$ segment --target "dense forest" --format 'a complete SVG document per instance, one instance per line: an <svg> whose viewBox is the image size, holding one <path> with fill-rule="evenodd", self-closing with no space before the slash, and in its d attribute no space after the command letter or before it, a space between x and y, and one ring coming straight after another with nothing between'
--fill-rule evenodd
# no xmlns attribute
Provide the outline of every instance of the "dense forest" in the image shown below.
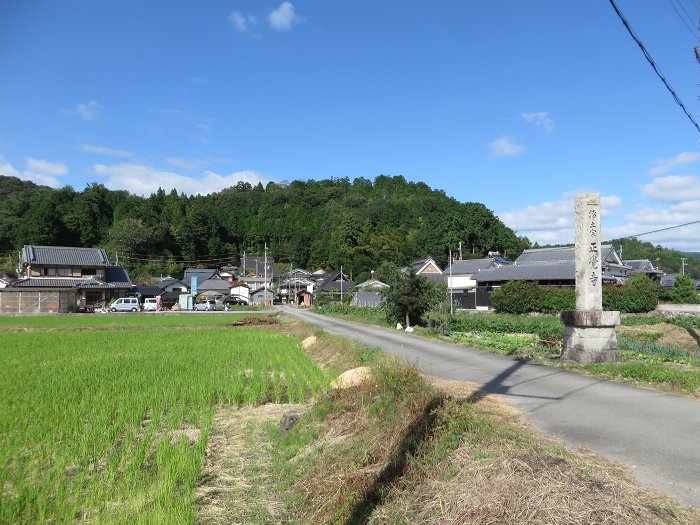
<svg viewBox="0 0 700 525"><path fill-rule="evenodd" d="M147 197L107 189L101 184L90 184L81 192L69 187L54 189L0 174L0 252L5 270L15 269L18 250L25 244L101 247L106 249L112 259L127 267L134 281L145 275L181 275L184 267L235 264L244 252L249 255L262 254L266 242L269 255L279 262L297 267L337 269L341 266L358 280L368 277L370 270L386 265L403 266L416 259L431 256L443 267L447 262L449 249L456 253L461 241L464 258L485 256L489 251L499 251L512 260L531 245L527 238L520 238L482 204L460 202L422 183L407 182L402 176L378 176L373 181L364 178L299 181L252 186L246 183L204 196L190 196L161 190ZM622 247L624 259L648 259L668 272L680 272L682 257L687 257L684 271L700 279L700 258L633 239L613 240L616 249Z"/></svg>
<svg viewBox="0 0 700 525"><path fill-rule="evenodd" d="M17 250L25 244L101 247L130 270L132 278L147 274L180 274L184 266L218 266L228 263L236 264L241 254L262 254L266 242L269 255L277 261L297 267L336 269L341 266L359 280L383 264L404 265L417 258L431 256L441 265L446 265L449 250L456 252L461 241L465 256L482 257L489 251L499 251L509 257L515 258L530 244L527 239L519 238L481 203L462 203L422 183L407 182L403 177L381 176L372 181L366 178L299 181L252 186L246 183L204 196L190 196L160 190L146 198L123 191L112 191L99 184L90 184L81 192L69 187L54 189L0 175L0 253L5 254L8 264L15 267Z"/></svg>

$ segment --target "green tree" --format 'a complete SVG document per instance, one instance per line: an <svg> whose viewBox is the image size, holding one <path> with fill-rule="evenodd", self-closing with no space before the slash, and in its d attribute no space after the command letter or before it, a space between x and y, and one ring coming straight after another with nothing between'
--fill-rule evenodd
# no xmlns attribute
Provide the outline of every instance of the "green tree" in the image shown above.
<svg viewBox="0 0 700 525"><path fill-rule="evenodd" d="M408 274L402 274L391 284L391 288L385 292L387 316L391 322L396 321L404 321L407 326L420 323L422 315L430 309L444 294L440 293L433 284L428 281L425 277L417 275L412 268Z"/></svg>
<svg viewBox="0 0 700 525"><path fill-rule="evenodd" d="M683 304L695 304L700 303L700 297L698 294L696 286L696 280L687 275L678 275L675 280L673 288L671 292L671 296L674 303Z"/></svg>

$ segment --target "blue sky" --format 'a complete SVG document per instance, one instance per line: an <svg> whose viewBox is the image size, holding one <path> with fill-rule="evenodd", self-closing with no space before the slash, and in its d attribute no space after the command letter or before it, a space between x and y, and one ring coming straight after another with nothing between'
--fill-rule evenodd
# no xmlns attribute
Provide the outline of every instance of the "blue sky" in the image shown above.
<svg viewBox="0 0 700 525"><path fill-rule="evenodd" d="M397 175L441 189L460 201L482 202L514 230L540 243L573 242L573 196L580 191L598 191L604 199L603 237L612 238L700 220L700 134L671 97L619 20L608 0L566 1L558 0L364 1L278 0L185 2L4 0L0 12L0 173L56 187L70 185L79 191L92 181L146 196L161 187L191 194L218 191L242 180L252 182ZM700 67L692 52L698 43L696 0L617 0L618 5L692 115L700 119ZM639 238L683 250L700 251L699 224Z"/></svg>

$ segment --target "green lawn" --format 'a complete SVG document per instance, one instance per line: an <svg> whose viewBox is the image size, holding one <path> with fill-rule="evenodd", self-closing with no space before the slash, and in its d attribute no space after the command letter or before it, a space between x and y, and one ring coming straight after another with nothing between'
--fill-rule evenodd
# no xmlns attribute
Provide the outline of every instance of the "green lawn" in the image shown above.
<svg viewBox="0 0 700 525"><path fill-rule="evenodd" d="M83 327L146 326L154 329L130 329L6 332L0 334L0 523L63 523L81 521L104 523L193 523L193 493L217 404L257 404L267 402L304 401L330 381L299 348L297 339L271 330L220 327L196 328L191 325L231 322L233 316L62 316L1 318L3 327ZM163 326L191 326L185 330L159 330Z"/></svg>

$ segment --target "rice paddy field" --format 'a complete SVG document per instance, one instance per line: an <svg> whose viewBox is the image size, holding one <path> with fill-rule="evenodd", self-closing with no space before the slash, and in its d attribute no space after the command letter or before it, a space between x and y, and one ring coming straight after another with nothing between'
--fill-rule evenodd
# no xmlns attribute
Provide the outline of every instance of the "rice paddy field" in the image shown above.
<svg viewBox="0 0 700 525"><path fill-rule="evenodd" d="M294 337L269 328L228 327L234 316L200 316L80 315L0 318L0 523L192 523L194 519L193 495L217 405L254 405L269 402L303 402L331 381L302 351Z"/></svg>

